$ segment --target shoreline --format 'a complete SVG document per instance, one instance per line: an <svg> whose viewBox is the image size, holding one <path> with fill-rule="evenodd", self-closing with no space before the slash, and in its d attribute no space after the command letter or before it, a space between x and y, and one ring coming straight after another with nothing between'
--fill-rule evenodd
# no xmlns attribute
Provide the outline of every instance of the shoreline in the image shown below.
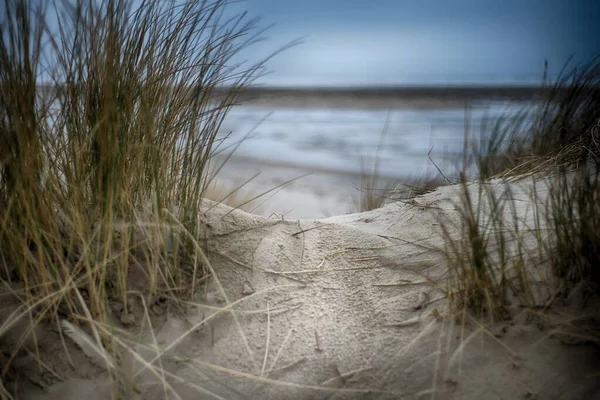
<svg viewBox="0 0 600 400"><path fill-rule="evenodd" d="M237 95L236 104L252 106L339 108L383 109L388 108L461 108L473 103L479 103L487 101L533 101L547 98L555 89L538 85L516 85L424 85L345 87L310 87L272 86L254 85L241 90ZM226 87L212 88L212 95L216 101L229 93L233 89ZM56 85L39 84L37 89L43 94L50 92ZM562 90L558 93L559 97L567 90Z"/></svg>
<svg viewBox="0 0 600 400"><path fill-rule="evenodd" d="M396 108L459 108L488 101L534 101L547 98L554 92L553 88L531 85L445 85L433 86L416 85L412 86L360 87L279 87L252 86L239 93L238 102L247 105L253 105L287 107L319 107L352 108L359 104L360 108L367 109ZM226 89L216 89L217 96L224 94ZM557 97L562 96L562 90Z"/></svg>

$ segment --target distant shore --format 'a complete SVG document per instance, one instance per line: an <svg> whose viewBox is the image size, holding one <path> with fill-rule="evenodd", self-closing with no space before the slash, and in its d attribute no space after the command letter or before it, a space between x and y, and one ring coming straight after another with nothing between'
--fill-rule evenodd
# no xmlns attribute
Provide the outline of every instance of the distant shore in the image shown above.
<svg viewBox="0 0 600 400"><path fill-rule="evenodd" d="M348 87L286 87L252 86L243 89L238 95L237 102L246 105L288 107L328 107L353 108L360 103L360 108L404 108L409 107L424 108L463 107L467 104L488 101L533 101L546 98L553 92L553 88L531 85L450 85L422 86ZM212 93L217 98L227 93L230 88L215 88ZM42 93L48 93L55 85L38 85ZM560 92L555 94L560 99Z"/></svg>
<svg viewBox="0 0 600 400"><path fill-rule="evenodd" d="M392 87L358 87L320 88L298 87L265 87L255 86L244 89L238 99L240 103L247 105L289 107L331 107L352 108L360 103L361 108L402 108L413 107L418 108L429 107L433 108L456 107L463 107L471 103L477 103L485 101L533 101L545 98L552 93L552 88L537 86L499 86L414 86Z"/></svg>

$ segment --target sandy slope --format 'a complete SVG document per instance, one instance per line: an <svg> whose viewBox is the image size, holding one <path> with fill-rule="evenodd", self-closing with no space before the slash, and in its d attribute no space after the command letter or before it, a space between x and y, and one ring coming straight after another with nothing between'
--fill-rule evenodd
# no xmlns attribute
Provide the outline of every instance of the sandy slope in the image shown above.
<svg viewBox="0 0 600 400"><path fill-rule="evenodd" d="M317 220L278 221L231 210L218 205L206 216L209 228L207 241L211 263L218 277L197 297L204 307L190 308L185 316L173 310L156 334L159 347L171 347L162 360L166 370L196 387L167 378L181 399L352 399L356 398L383 399L418 398L457 399L600 399L598 349L587 345L567 346L517 312L511 321L484 329L472 320L464 329L450 320L436 317L446 309L442 294L426 281L426 276L435 279L444 273L444 263L435 249L443 245L438 224L440 216L450 222L459 221L454 204L459 188L450 186L408 202L392 204L375 211ZM101 374L83 376L72 370L67 376L82 378L50 387L45 395L32 389L20 398L105 399L108 393ZM144 372L136 375L137 399L163 399L166 393L151 374ZM531 203L525 183L514 184L513 191L522 219L531 219ZM235 314L220 310L229 303ZM138 348L150 360L151 353ZM185 357L175 363L172 356ZM172 392L167 398L178 398Z"/></svg>

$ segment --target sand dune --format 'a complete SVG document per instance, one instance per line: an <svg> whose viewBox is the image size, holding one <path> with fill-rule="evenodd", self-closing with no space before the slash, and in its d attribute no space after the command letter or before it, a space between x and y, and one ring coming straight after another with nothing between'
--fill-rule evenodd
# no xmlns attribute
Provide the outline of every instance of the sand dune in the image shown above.
<svg viewBox="0 0 600 400"><path fill-rule="evenodd" d="M443 245L438 222L459 222L455 204L460 187L448 186L405 203L395 203L373 211L322 219L284 220L268 219L219 205L204 217L209 226L207 234L208 254L216 277L198 295L199 307L191 307L184 313L168 309L154 339L147 332L137 351L147 360L161 362L171 389L164 389L158 377L144 369L141 362L129 357L137 392L130 392L131 398L232 399L398 399L402 398L475 399L600 399L600 380L598 376L598 349L587 344L568 345L528 320L526 313L516 310L510 320L491 325L471 320L463 326L446 316L445 296L429 280L442 279L447 271L438 249ZM79 356L80 365L65 376L70 380L49 387L45 393L24 387L21 399L80 399L84 393L87 400L106 399L109 392L105 376ZM529 180L511 183L522 223L532 222ZM146 346L153 344L166 351L160 355ZM543 180L537 192L545 196Z"/></svg>

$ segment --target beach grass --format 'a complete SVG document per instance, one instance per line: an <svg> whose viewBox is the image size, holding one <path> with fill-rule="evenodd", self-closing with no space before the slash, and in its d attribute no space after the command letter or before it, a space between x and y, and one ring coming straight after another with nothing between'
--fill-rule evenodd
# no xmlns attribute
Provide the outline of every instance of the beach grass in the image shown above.
<svg viewBox="0 0 600 400"><path fill-rule="evenodd" d="M354 212L362 212L375 210L395 201L402 200L407 200L432 191L439 187L450 183L446 177L436 174L425 174L419 177L404 177L403 179L387 177L382 176L380 169L381 165L381 160L380 153L391 122L391 110L389 110L386 119L375 154L372 158L366 157L360 157L360 185L358 198L354 200ZM369 164L373 165L369 169Z"/></svg>
<svg viewBox="0 0 600 400"><path fill-rule="evenodd" d="M384 178L376 172L363 172L361 175L361 184L358 197L355 201L354 208L355 212L362 212L374 210L382 207L393 202L409 200L415 197L434 191L439 187L449 184L446 180L440 176L424 175L420 177L398 179Z"/></svg>
<svg viewBox="0 0 600 400"><path fill-rule="evenodd" d="M544 93L537 101L515 113L505 115L483 126L480 143L469 142L469 149L475 158L478 176L482 178L514 175L537 172L550 172L557 168L574 166L589 159L598 160L598 146L593 127L597 125L600 112L600 98L598 91L600 84L600 57L595 57L585 64L573 66L567 61L557 79L553 82L548 80L546 71L543 76L540 93Z"/></svg>
<svg viewBox="0 0 600 400"><path fill-rule="evenodd" d="M29 320L31 333L39 322L65 320L88 331L98 347L111 351L109 304L119 303L121 321L132 322L129 314L132 293L142 288L147 304L163 299L188 299L208 271L201 254L202 249L194 239L202 236L203 228L199 212L204 197L214 192L214 184L208 173L222 120L236 102L238 93L263 72L263 62L242 64L236 56L261 38L258 22L245 14L229 15L223 12L227 1L186 1L174 3L144 0L134 9L131 2L118 0L65 2L4 0L0 57L0 275L5 295L21 301L18 311L0 325L0 338L6 336L23 317ZM26 343L23 339L11 350L0 371L4 378L11 369L11 361Z"/></svg>
<svg viewBox="0 0 600 400"><path fill-rule="evenodd" d="M455 204L460 216L453 226L447 220L439 220L446 246L442 251L452 272L446 292L454 314L461 315L466 311L495 320L510 319L513 310L524 307L539 315L560 299L565 299L575 291L583 291L586 296L598 294L599 284L600 227L598 223L600 183L598 176L600 146L598 140L600 121L600 63L596 59L562 74L547 97L513 115L504 116L486 125L481 134L485 139L478 142L465 139L465 159L460 181L461 193ZM517 199L512 192L511 185L520 181L529 185L528 199ZM525 200L532 206L527 219L517 217L516 203ZM468 181L467 165L477 166L477 179L475 183ZM596 324L594 335L585 338L600 342L600 331ZM542 190L547 192L547 196L539 196Z"/></svg>

